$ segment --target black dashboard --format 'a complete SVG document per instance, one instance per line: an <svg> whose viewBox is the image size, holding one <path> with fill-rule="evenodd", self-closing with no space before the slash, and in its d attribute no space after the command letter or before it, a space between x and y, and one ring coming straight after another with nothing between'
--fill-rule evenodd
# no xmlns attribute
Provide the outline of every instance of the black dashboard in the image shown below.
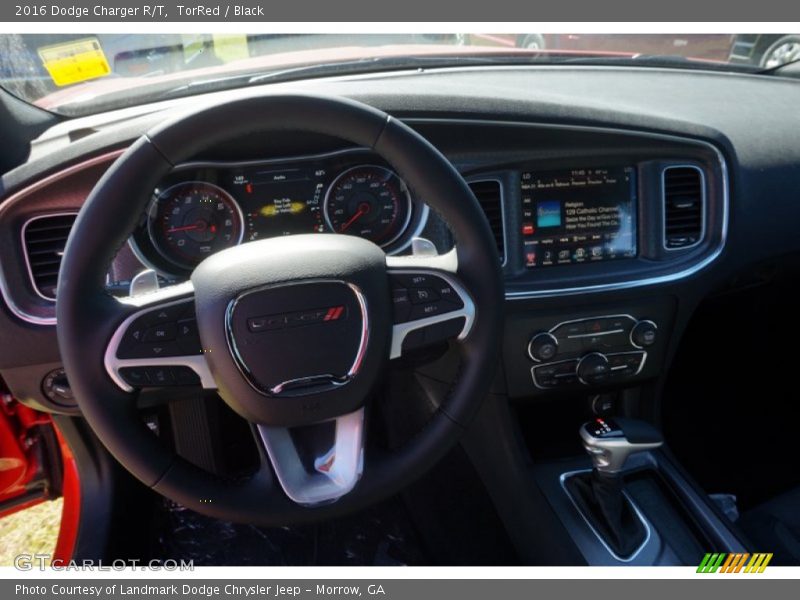
<svg viewBox="0 0 800 600"><path fill-rule="evenodd" d="M473 69L397 74L351 81L317 81L273 87L276 91L301 89L348 96L372 104L401 118L433 142L466 178L492 226L506 281L507 319L502 365L494 391L521 401L580 390L649 389L654 400L682 332L697 303L743 271L800 248L795 229L799 205L791 199L800 188L799 91L796 82L744 75L649 69L583 68ZM360 235L376 242L391 254L412 253L412 238L427 238L441 254L456 244L446 225L389 166L368 151L326 138L285 135L263 139L255 135L178 167L154 192L150 207L109 272L109 285L119 294L139 270L153 267L166 281L184 280L196 261L222 247L265 237L313 231ZM70 402L54 402L42 390L42 379L59 366L54 327L53 280L39 279L36 239L50 215L63 232L100 175L134 138L182 106L177 100L118 115L100 115L56 126L39 140L38 157L3 178L4 199L0 205L0 268L5 309L0 327L20 340L15 350L0 348L0 371L17 396L39 406L71 411ZM197 98L197 102L218 102L245 92L231 91ZM449 369L438 364L430 376L447 381ZM73 142L69 136L77 127L89 133Z"/></svg>

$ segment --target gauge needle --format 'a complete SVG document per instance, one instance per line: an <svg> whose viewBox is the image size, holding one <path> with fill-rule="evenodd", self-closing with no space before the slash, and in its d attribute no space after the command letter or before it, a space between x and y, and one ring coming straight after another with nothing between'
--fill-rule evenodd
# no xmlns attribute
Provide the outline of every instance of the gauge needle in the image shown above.
<svg viewBox="0 0 800 600"><path fill-rule="evenodd" d="M358 208L357 212L345 223L344 223L340 229L340 233L345 231L362 216L368 213L370 208L368 204L362 203Z"/></svg>
<svg viewBox="0 0 800 600"><path fill-rule="evenodd" d="M207 225L203 222L198 222L193 224L179 227L175 227L167 230L168 233L172 233L177 232L194 230L201 229L205 229Z"/></svg>

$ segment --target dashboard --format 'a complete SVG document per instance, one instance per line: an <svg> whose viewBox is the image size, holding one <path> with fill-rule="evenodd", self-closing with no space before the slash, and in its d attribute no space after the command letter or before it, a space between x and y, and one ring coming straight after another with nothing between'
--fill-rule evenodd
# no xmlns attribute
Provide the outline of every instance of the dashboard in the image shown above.
<svg viewBox="0 0 800 600"><path fill-rule="evenodd" d="M353 149L312 156L233 162L199 162L179 166L154 191L152 200L131 240L133 250L144 263L167 276L186 275L207 256L228 247L265 238L303 233L337 233L357 236L370 240L391 254L403 251L426 224L428 209L426 204L412 195L406 184L391 167L370 152Z"/></svg>
<svg viewBox="0 0 800 600"><path fill-rule="evenodd" d="M398 74L355 80L301 82L303 90L343 95L372 104L401 118L433 143L463 175L481 205L494 234L506 288L506 330L496 392L519 401L653 385L661 381L694 308L707 295L762 262L800 249L792 190L800 189L796 83L751 77L649 69L533 68ZM126 295L133 277L144 269L155 269L164 283L183 281L202 258L225 247L273 236L315 232L357 235L372 240L390 254L410 254L414 237L426 238L442 254L456 244L447 226L404 181L401 172L369 151L326 138L285 134L265 139L255 134L179 165L157 186L128 243L108 270L110 293ZM60 365L55 339L54 272L48 261L57 261L59 248L46 246L53 230L63 243L79 207L109 165L139 135L181 107L178 101L113 115L99 115L55 126L38 140L31 161L5 177L0 212L0 278L5 306L0 326L18 341L14 348L0 348L0 373L17 396L41 406L73 411L75 403L49 398L41 385ZM220 102L246 92L229 91L196 101ZM429 376L446 381L451 377L447 366L438 365ZM751 104L731 107L731 97L751 97ZM72 140L76 128L89 134ZM753 111L752 103L772 109Z"/></svg>

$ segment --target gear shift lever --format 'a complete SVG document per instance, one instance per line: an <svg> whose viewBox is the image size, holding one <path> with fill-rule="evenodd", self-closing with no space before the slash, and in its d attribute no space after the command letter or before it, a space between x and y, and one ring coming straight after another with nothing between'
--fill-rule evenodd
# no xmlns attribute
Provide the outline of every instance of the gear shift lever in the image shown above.
<svg viewBox="0 0 800 600"><path fill-rule="evenodd" d="M630 419L604 419L599 417L594 420L584 424L579 431L585 449L590 456L595 470L599 473L605 475L611 475L619 473L622 469L627 459L631 454L660 447L663 443L663 439L659 431L647 423Z"/></svg>
<svg viewBox="0 0 800 600"><path fill-rule="evenodd" d="M620 558L628 558L644 541L646 532L642 523L623 491L622 469L627 459L631 454L660 447L664 443L661 434L652 426L644 422L628 419L607 419L597 418L580 427L580 434L584 447L592 460L594 468L590 474L580 474L569 478L566 482L567 489L581 512L612 551Z"/></svg>

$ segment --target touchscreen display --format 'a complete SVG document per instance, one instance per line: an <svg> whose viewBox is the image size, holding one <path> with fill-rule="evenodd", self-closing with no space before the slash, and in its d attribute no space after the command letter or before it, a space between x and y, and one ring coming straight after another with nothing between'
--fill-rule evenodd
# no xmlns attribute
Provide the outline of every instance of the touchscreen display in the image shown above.
<svg viewBox="0 0 800 600"><path fill-rule="evenodd" d="M636 191L633 167L615 167L611 168L572 169L553 171L528 171L522 173L522 227L525 265L529 268L585 263L635 257L637 253L636 240Z"/></svg>

